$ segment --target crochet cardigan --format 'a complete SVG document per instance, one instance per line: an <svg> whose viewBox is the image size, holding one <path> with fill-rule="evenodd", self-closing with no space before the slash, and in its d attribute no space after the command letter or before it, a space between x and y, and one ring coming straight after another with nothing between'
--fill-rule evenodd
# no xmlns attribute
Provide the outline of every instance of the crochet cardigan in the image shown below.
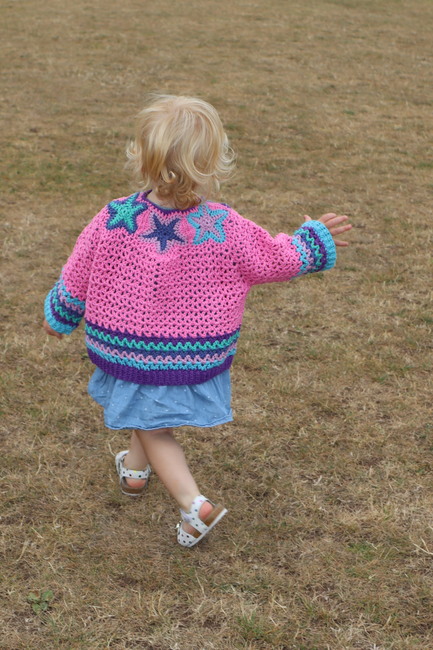
<svg viewBox="0 0 433 650"><path fill-rule="evenodd" d="M258 225L242 217L226 204L210 202L185 210L164 209L148 200L147 193L136 193L111 202L99 212L81 234L55 285L45 300L45 317L51 327L59 333L70 334L84 317L87 350L91 361L110 375L140 384L179 385L202 383L230 367L235 354L248 290L255 284L286 281L304 274L333 268L336 258L335 244L326 226L317 221L308 221L291 236L280 234L274 238Z"/></svg>

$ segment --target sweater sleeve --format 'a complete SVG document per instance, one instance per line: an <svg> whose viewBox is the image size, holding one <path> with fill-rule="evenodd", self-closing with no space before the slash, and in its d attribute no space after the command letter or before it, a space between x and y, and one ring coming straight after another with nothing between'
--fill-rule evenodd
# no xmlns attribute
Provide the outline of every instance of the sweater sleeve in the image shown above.
<svg viewBox="0 0 433 650"><path fill-rule="evenodd" d="M69 334L77 328L84 315L87 291L96 249L99 241L101 220L106 214L104 209L92 220L79 236L71 254L62 270L60 277L46 297L44 307L45 317L49 325L56 331L63 334Z"/></svg>
<svg viewBox="0 0 433 650"><path fill-rule="evenodd" d="M238 245L237 250L238 264L242 277L250 286L263 283L286 281L305 274L331 269L336 264L336 247L331 234L325 225L318 221L309 221L305 223L291 236L284 234L279 234L274 238L265 230L253 222L242 218L242 226L238 231Z"/></svg>

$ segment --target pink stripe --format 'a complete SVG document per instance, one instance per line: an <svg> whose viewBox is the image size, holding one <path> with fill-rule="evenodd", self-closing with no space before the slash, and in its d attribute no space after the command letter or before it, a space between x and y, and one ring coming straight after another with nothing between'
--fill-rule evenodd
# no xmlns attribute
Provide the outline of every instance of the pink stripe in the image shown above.
<svg viewBox="0 0 433 650"><path fill-rule="evenodd" d="M184 357L179 355L175 356L159 356L149 355L145 356L141 353L120 351L86 337L86 340L90 345L104 353L117 358L133 360L144 364L153 363L203 363L223 360L227 357L228 353L236 348L236 341L232 344L223 352L212 354L208 354L203 357L199 355L193 356L188 355Z"/></svg>
<svg viewBox="0 0 433 650"><path fill-rule="evenodd" d="M305 252L307 257L309 261L310 266L313 266L315 262L315 260L314 256L311 251L308 247L304 245Z"/></svg>
<svg viewBox="0 0 433 650"><path fill-rule="evenodd" d="M63 294L59 293L58 295L59 301L61 304L65 306L68 310L76 312L79 315L83 315L84 311L84 309L77 305L73 303L68 301L64 296Z"/></svg>

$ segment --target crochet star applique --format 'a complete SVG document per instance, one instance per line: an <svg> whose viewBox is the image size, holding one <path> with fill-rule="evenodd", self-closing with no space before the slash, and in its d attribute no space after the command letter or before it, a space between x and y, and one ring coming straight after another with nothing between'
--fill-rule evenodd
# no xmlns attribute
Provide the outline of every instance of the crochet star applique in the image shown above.
<svg viewBox="0 0 433 650"><path fill-rule="evenodd" d="M109 220L107 221L106 228L112 230L116 228L125 228L132 235L137 229L137 216L145 211L146 207L143 203L136 201L140 193L136 193L124 200L116 200L107 205L110 216Z"/></svg>
<svg viewBox="0 0 433 650"><path fill-rule="evenodd" d="M223 226L222 224L228 215L228 211L221 209L214 210L202 205L188 216L188 222L194 227L196 231L193 242L194 244L198 245L212 239L216 242L221 243L225 241L226 237Z"/></svg>
<svg viewBox="0 0 433 650"><path fill-rule="evenodd" d="M153 221L153 230L145 234L139 235L145 239L156 240L160 253L166 252L172 245L176 241L183 244L186 242L180 235L177 228L177 225L180 221L179 217L174 219L168 223L163 223L155 213L150 217Z"/></svg>

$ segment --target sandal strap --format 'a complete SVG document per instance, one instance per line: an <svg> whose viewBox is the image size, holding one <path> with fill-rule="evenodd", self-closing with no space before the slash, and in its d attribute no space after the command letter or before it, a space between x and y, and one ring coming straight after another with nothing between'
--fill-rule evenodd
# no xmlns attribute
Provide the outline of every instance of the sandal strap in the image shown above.
<svg viewBox="0 0 433 650"><path fill-rule="evenodd" d="M146 480L149 476L151 471L150 464L143 470L137 470L125 468L123 462L125 457L128 452L126 451L123 456L119 458L119 462L118 473L120 478L129 478L141 480Z"/></svg>
<svg viewBox="0 0 433 650"><path fill-rule="evenodd" d="M216 505L201 494L193 501L189 512L181 511L182 520L177 526L177 539L179 544L185 547L191 547L198 543L220 520L228 511L221 505ZM211 512L205 517L205 521L202 521L199 516L200 507L206 502L210 503L213 508ZM184 522L190 524L194 530L191 534L186 532L183 527Z"/></svg>
<svg viewBox="0 0 433 650"><path fill-rule="evenodd" d="M135 470L124 468L122 464L120 474L121 478L143 479L144 480L148 478L150 470L150 465L144 470Z"/></svg>
<svg viewBox="0 0 433 650"><path fill-rule="evenodd" d="M208 527L199 517L199 512L202 505L206 502L208 502L214 505L211 501L204 496L199 494L194 500L191 505L189 513L184 511L185 510L180 509L182 520L189 524L199 532L203 533L207 531Z"/></svg>
<svg viewBox="0 0 433 650"><path fill-rule="evenodd" d="M181 521L176 527L178 543L184 546L193 546L197 542L197 538L183 530L182 523Z"/></svg>

